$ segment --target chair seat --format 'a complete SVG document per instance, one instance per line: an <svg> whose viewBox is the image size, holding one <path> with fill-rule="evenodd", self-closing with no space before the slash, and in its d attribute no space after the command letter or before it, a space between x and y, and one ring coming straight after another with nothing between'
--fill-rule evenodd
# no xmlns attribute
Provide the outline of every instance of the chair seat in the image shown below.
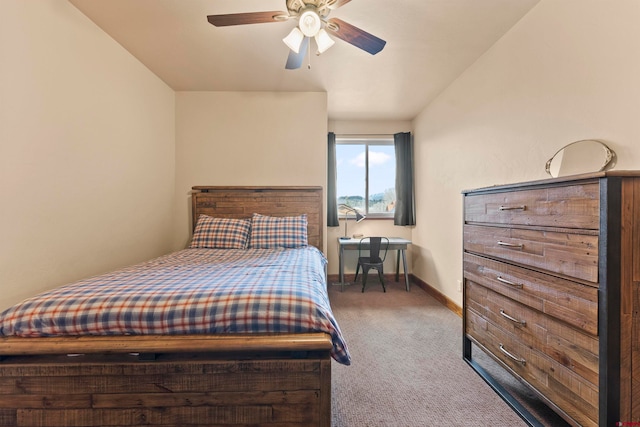
<svg viewBox="0 0 640 427"><path fill-rule="evenodd" d="M359 257L358 259L358 263L362 265L363 264L372 264L370 265L378 264L382 264L383 262L380 258L376 258L372 259L371 257Z"/></svg>

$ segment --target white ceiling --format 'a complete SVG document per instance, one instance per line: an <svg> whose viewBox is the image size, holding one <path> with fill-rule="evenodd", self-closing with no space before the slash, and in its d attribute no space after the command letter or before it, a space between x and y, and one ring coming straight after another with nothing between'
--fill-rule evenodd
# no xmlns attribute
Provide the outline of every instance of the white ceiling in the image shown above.
<svg viewBox="0 0 640 427"><path fill-rule="evenodd" d="M383 51L373 56L339 39L334 46L320 56L311 55L309 69L306 62L299 70L284 70L289 50L282 40L297 23L293 21L214 28L205 17L212 14L286 10L286 0L68 0L176 91L327 91L329 118L333 120L410 120L524 16L540 0L354 0L331 12L329 18L339 18L387 41Z"/></svg>

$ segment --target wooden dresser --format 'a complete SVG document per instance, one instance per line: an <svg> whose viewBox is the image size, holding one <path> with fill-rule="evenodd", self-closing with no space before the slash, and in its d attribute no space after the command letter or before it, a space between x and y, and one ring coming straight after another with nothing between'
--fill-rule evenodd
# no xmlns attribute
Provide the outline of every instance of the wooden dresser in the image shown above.
<svg viewBox="0 0 640 427"><path fill-rule="evenodd" d="M640 418L640 171L611 171L464 191L464 232L463 358L530 424L536 425L536 421L472 356L472 348L480 348L539 395L570 424L589 426L635 425Z"/></svg>

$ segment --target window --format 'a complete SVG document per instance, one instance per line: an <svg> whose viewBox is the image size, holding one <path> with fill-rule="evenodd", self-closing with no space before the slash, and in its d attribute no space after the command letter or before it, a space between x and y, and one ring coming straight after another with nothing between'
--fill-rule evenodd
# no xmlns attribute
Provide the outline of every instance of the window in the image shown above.
<svg viewBox="0 0 640 427"><path fill-rule="evenodd" d="M336 189L338 205L345 204L357 209L369 217L393 217L396 199L395 188L396 168L395 151L393 137L350 138L336 137L336 166L337 180Z"/></svg>

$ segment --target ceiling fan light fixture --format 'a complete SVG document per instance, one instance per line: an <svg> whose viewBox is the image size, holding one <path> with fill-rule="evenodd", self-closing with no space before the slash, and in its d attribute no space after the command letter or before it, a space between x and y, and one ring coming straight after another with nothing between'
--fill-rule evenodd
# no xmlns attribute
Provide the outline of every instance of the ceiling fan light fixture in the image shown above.
<svg viewBox="0 0 640 427"><path fill-rule="evenodd" d="M321 27L321 20L317 12L313 9L307 9L300 15L299 20L299 25L300 29L305 36L310 37L314 37L320 31Z"/></svg>
<svg viewBox="0 0 640 427"><path fill-rule="evenodd" d="M372 55L379 53L386 46L386 41L357 27L337 18L328 19L330 12L349 3L352 0L286 0L287 12L275 11L207 15L208 22L214 26L219 27L276 22L281 22L293 19L297 20L297 26L282 40L290 49L285 69L298 69L308 52L311 37L315 39L318 50L315 52L319 55L327 50L334 44L334 40L328 35L330 34Z"/></svg>
<svg viewBox="0 0 640 427"><path fill-rule="evenodd" d="M318 53L321 54L334 45L335 41L331 38L325 29L320 29L315 38L316 43L318 48Z"/></svg>
<svg viewBox="0 0 640 427"><path fill-rule="evenodd" d="M283 41L294 53L299 53L300 48L304 38L305 37L298 27L294 27L290 33L284 38L283 37Z"/></svg>

